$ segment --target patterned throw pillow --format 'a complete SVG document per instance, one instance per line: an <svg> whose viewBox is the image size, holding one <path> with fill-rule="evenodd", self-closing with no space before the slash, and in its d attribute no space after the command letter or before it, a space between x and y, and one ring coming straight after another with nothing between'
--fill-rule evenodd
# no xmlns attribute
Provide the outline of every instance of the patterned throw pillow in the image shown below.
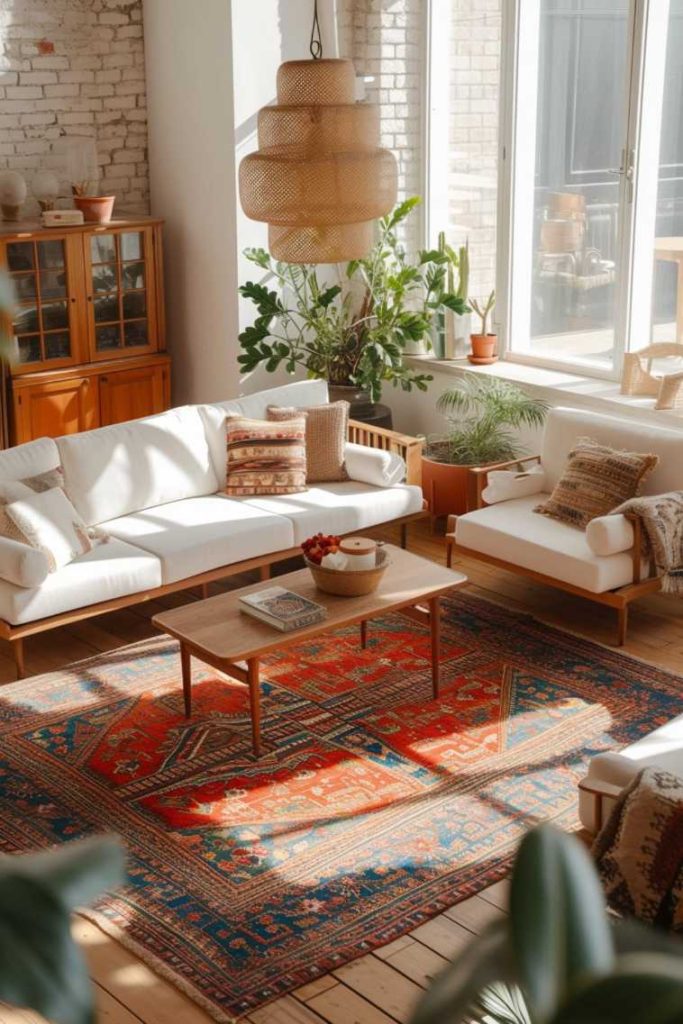
<svg viewBox="0 0 683 1024"><path fill-rule="evenodd" d="M306 491L306 414L299 414L298 418L281 422L264 421L240 417L228 417L226 424L227 446L227 477L225 493L232 496L287 494Z"/></svg>
<svg viewBox="0 0 683 1024"><path fill-rule="evenodd" d="M0 535L21 543L26 543L24 536L13 521L6 516L5 508L9 503L27 498L36 493L41 493L56 487L63 488L64 484L64 474L61 466L52 470L17 481L0 481Z"/></svg>
<svg viewBox="0 0 683 1024"><path fill-rule="evenodd" d="M4 509L5 515L16 527L25 543L43 552L47 559L51 573L91 550L92 546L86 525L61 488L55 487L38 493L31 492L29 496L10 503Z"/></svg>
<svg viewBox="0 0 683 1024"><path fill-rule="evenodd" d="M340 481L348 479L344 462L350 405L346 400L302 409L285 407L269 406L267 410L268 419L274 421L288 421L306 414L306 445L307 479L308 483Z"/></svg>
<svg viewBox="0 0 683 1024"><path fill-rule="evenodd" d="M636 496L645 477L658 464L658 456L651 454L645 454L616 450L600 444L589 438L579 438L570 453L564 473L547 501L536 507L534 511L582 529L595 517L606 515L623 502Z"/></svg>

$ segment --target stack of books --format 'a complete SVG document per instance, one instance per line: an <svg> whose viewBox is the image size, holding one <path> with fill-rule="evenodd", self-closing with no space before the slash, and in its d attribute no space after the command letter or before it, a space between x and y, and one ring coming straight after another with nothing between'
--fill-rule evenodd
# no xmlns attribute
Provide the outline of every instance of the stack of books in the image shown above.
<svg viewBox="0 0 683 1024"><path fill-rule="evenodd" d="M275 586L239 598L240 610L284 632L299 629L314 624L327 618L327 609L323 606L307 599L282 587Z"/></svg>

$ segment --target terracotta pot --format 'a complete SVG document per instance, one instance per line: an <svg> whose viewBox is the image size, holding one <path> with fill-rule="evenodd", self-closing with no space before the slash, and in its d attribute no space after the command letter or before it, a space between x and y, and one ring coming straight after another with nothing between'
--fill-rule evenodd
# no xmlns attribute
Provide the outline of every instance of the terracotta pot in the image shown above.
<svg viewBox="0 0 683 1024"><path fill-rule="evenodd" d="M74 196L73 199L75 207L83 212L84 221L103 224L108 223L111 219L116 196Z"/></svg>
<svg viewBox="0 0 683 1024"><path fill-rule="evenodd" d="M475 363L491 363L496 361L498 357L496 353L497 341L497 335L490 333L485 335L477 334L471 334L470 337L472 349L472 353L468 357L469 361Z"/></svg>
<svg viewBox="0 0 683 1024"><path fill-rule="evenodd" d="M428 502L431 521L438 517L452 514L461 515L473 508L476 501L476 481L468 466L462 466L438 461L423 455L422 462L422 486L424 498Z"/></svg>

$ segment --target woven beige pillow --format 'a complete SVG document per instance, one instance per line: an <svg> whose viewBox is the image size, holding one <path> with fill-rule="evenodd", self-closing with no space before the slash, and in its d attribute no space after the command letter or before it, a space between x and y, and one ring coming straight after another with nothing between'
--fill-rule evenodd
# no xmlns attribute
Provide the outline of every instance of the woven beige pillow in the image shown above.
<svg viewBox="0 0 683 1024"><path fill-rule="evenodd" d="M15 522L7 516L5 509L8 504L29 497L35 493L42 493L57 487L64 489L64 482L63 471L61 467L17 481L0 481L0 535L21 543L29 543L25 536Z"/></svg>
<svg viewBox="0 0 683 1024"><path fill-rule="evenodd" d="M231 495L268 495L298 493L306 490L306 457L305 438L306 418L305 413L299 413L298 418L279 423L240 417L227 417L226 424L227 456L227 475L225 493Z"/></svg>
<svg viewBox="0 0 683 1024"><path fill-rule="evenodd" d="M659 461L656 455L616 450L600 444L589 438L579 438L570 453L564 473L547 501L536 507L534 511L584 529L593 518L607 514L623 502L638 495L643 480Z"/></svg>
<svg viewBox="0 0 683 1024"><path fill-rule="evenodd" d="M290 420L306 412L306 443L307 483L340 481L348 479L344 463L344 454L347 434L350 405L346 400L317 406L300 409L285 407L269 406L267 410L268 419L275 421Z"/></svg>

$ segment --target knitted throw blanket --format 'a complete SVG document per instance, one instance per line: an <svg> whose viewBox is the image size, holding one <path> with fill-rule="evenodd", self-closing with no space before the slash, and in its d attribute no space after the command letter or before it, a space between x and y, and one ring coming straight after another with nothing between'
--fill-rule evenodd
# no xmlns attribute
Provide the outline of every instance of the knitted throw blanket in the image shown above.
<svg viewBox="0 0 683 1024"><path fill-rule="evenodd" d="M653 558L657 574L662 576L662 591L672 593L683 594L683 491L674 491L659 495L637 497L627 501L613 510L613 514L628 513L635 515L640 519L647 550Z"/></svg>

